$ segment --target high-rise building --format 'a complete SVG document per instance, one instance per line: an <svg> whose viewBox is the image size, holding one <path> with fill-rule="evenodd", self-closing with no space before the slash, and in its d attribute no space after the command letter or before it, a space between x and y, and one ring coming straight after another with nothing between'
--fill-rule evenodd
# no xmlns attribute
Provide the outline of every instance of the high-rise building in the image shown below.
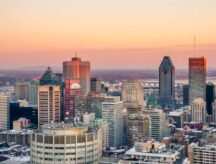
<svg viewBox="0 0 216 164"><path fill-rule="evenodd" d="M207 114L206 107L206 102L201 98L196 98L198 99L194 99L194 100L191 104L191 105L192 121L195 122L199 122L197 123L201 122L206 123Z"/></svg>
<svg viewBox="0 0 216 164"><path fill-rule="evenodd" d="M75 108L76 98L82 95L82 89L80 85L77 81L73 80L65 80L64 97L64 120L67 122L73 121L73 120L75 116Z"/></svg>
<svg viewBox="0 0 216 164"><path fill-rule="evenodd" d="M59 83L59 82L56 75L53 73L51 68L49 67L48 67L45 72L42 76L40 80L40 85L58 85Z"/></svg>
<svg viewBox="0 0 216 164"><path fill-rule="evenodd" d="M66 124L62 123L56 123L43 125L41 129L36 131L31 134L31 163L39 163L50 164L54 163L63 164L71 163L82 164L86 163L87 164L98 164L100 159L102 150L101 147L102 141L99 134L99 130L92 128L88 128L88 126L83 126L79 124Z"/></svg>
<svg viewBox="0 0 216 164"><path fill-rule="evenodd" d="M165 113L161 110L157 109L153 109L148 111L148 114L150 118L150 137L151 137L158 141L164 138L165 137L169 137L170 135L170 128L168 127L169 123L167 118L166 113Z"/></svg>
<svg viewBox="0 0 216 164"><path fill-rule="evenodd" d="M207 83L206 88L206 107L208 115L212 115L212 103L214 102L215 96L215 85L212 83Z"/></svg>
<svg viewBox="0 0 216 164"><path fill-rule="evenodd" d="M183 104L184 106L188 106L189 104L189 85L183 85Z"/></svg>
<svg viewBox="0 0 216 164"><path fill-rule="evenodd" d="M8 96L1 96L0 94L0 130L9 130L10 126L10 106L9 108L10 101L10 97Z"/></svg>
<svg viewBox="0 0 216 164"><path fill-rule="evenodd" d="M37 105L38 103L38 91L39 81L33 80L35 81L30 82L30 100L29 101L31 105Z"/></svg>
<svg viewBox="0 0 216 164"><path fill-rule="evenodd" d="M108 137L108 123L107 121L103 119L98 118L96 119L95 119L91 121L90 120L90 125L96 127L98 127L99 134L102 136L100 137L102 140L102 148L105 148L109 146Z"/></svg>
<svg viewBox="0 0 216 164"><path fill-rule="evenodd" d="M101 86L102 88L101 80L99 80L96 78L91 78L91 80L90 87L91 85L90 89L91 87L90 91L95 92L101 92Z"/></svg>
<svg viewBox="0 0 216 164"><path fill-rule="evenodd" d="M150 120L149 116L145 114L138 113L136 114L132 114L128 116L128 122L127 139L128 145L132 147L134 144L134 142L141 138L146 137L150 136L149 135Z"/></svg>
<svg viewBox="0 0 216 164"><path fill-rule="evenodd" d="M81 58L75 57L73 57L71 61L69 61L63 62L63 76L64 80L73 80L78 81L82 89L83 95L85 95L85 96L89 93L90 89L90 62L86 61L81 61Z"/></svg>
<svg viewBox="0 0 216 164"><path fill-rule="evenodd" d="M215 124L216 122L216 100L214 100L214 102L212 104L212 120Z"/></svg>
<svg viewBox="0 0 216 164"><path fill-rule="evenodd" d="M173 63L172 62L170 57L169 56L165 56L162 61L159 68L159 102L162 107L170 107L174 108L175 106L175 68Z"/></svg>
<svg viewBox="0 0 216 164"><path fill-rule="evenodd" d="M94 92L90 92L86 98L86 107L90 113L91 112L92 112L96 114L96 118L102 118L102 102L104 102L107 96L108 95L104 93Z"/></svg>
<svg viewBox="0 0 216 164"><path fill-rule="evenodd" d="M205 57L196 57L192 58L189 58L189 104L191 104L195 98L201 98L205 100L206 96L206 61Z"/></svg>
<svg viewBox="0 0 216 164"><path fill-rule="evenodd" d="M123 143L123 107L123 103L124 102L120 101L120 97L108 96L106 99L102 104L102 118L106 120L109 124L109 146L112 147L121 146Z"/></svg>
<svg viewBox="0 0 216 164"><path fill-rule="evenodd" d="M21 100L25 100L29 101L30 95L29 97L30 89L30 83L24 82L18 82L20 83L16 83L14 87L15 98L14 96L15 101Z"/></svg>
<svg viewBox="0 0 216 164"><path fill-rule="evenodd" d="M122 90L122 100L125 108L126 107L131 106L135 103L139 103L137 104L143 106L144 104L144 89L142 85L141 84L141 83L133 81L130 81L123 83Z"/></svg>
<svg viewBox="0 0 216 164"><path fill-rule="evenodd" d="M60 86L49 85L45 85L43 86L39 86L38 89L38 124L39 126L45 124L53 122L60 122Z"/></svg>

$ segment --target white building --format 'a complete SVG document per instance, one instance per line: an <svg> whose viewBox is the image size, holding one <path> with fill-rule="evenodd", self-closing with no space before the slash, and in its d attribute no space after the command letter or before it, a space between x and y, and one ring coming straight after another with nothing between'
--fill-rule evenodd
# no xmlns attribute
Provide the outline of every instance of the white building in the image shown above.
<svg viewBox="0 0 216 164"><path fill-rule="evenodd" d="M53 122L60 122L60 86L49 85L45 85L43 86L39 86L38 89L38 124L39 126L45 124Z"/></svg>
<svg viewBox="0 0 216 164"><path fill-rule="evenodd" d="M99 137L97 129L90 128L90 129L86 126L79 125L78 122L75 126L75 124L54 123L52 124L47 124L42 126L42 128L32 133L31 138L31 163L38 163L51 164L55 163L62 164L69 164L74 163L79 164L88 163L97 164L99 163L99 159L101 155L101 147L100 149L101 139Z"/></svg>
<svg viewBox="0 0 216 164"><path fill-rule="evenodd" d="M207 115L206 105L205 101L201 98L197 98L196 100L195 98L191 105L192 121L195 122L204 122L205 124Z"/></svg>
<svg viewBox="0 0 216 164"><path fill-rule="evenodd" d="M150 121L150 136L156 140L160 140L164 138L165 137L166 137L170 136L170 132L169 123L167 118L166 113L165 114L162 110L156 109L151 109L153 110L149 110L148 115L149 113Z"/></svg>
<svg viewBox="0 0 216 164"><path fill-rule="evenodd" d="M106 98L106 99L102 104L102 118L106 120L108 122L109 126L109 145L110 147L114 147L119 146L123 144L123 103L124 102L120 101L120 97L114 96L110 96Z"/></svg>
<svg viewBox="0 0 216 164"><path fill-rule="evenodd" d="M4 130L8 130L10 127L9 120L10 122L10 113L9 109L10 97L8 96L0 96L0 131L1 129Z"/></svg>
<svg viewBox="0 0 216 164"><path fill-rule="evenodd" d="M180 145L176 145L176 144L170 146L166 146L166 145L159 142L157 142L150 138L143 138L136 142L135 141L135 146L131 149L128 150L125 154L124 161L123 159L122 163L126 162L124 163L130 162L131 164L134 163L152 164L161 163L165 164L182 163L182 162L185 157L185 153L184 155L185 149L185 147Z"/></svg>

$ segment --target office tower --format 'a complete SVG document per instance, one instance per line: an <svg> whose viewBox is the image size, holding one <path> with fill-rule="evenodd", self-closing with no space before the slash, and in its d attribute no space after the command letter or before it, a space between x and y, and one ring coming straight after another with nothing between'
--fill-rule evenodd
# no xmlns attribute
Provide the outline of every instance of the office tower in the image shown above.
<svg viewBox="0 0 216 164"><path fill-rule="evenodd" d="M29 101L31 105L37 105L38 103L38 91L39 81L35 80L34 80L30 82L30 100Z"/></svg>
<svg viewBox="0 0 216 164"><path fill-rule="evenodd" d="M199 122L197 123L201 122L206 123L207 112L206 109L206 105L205 101L201 98L196 98L198 99L194 99L194 100L191 104L191 105L192 121L195 122Z"/></svg>
<svg viewBox="0 0 216 164"><path fill-rule="evenodd" d="M212 115L212 103L214 102L215 96L215 85L212 83L207 83L206 88L206 105L207 113L208 115Z"/></svg>
<svg viewBox="0 0 216 164"><path fill-rule="evenodd" d="M133 105L135 103L139 103L137 104L143 106L144 104L144 89L141 84L141 83L133 81L130 81L123 83L122 90L122 100L125 108L126 107Z"/></svg>
<svg viewBox="0 0 216 164"><path fill-rule="evenodd" d="M109 146L112 147L121 146L123 143L123 118L122 114L123 108L123 103L124 102L120 101L120 97L108 96L106 99L102 104L102 118L106 120L109 124Z"/></svg>
<svg viewBox="0 0 216 164"><path fill-rule="evenodd" d="M189 58L189 104L191 104L192 103L194 99L198 98L202 98L204 101L206 97L206 61L205 57L199 57L201 58L195 57L193 58Z"/></svg>
<svg viewBox="0 0 216 164"><path fill-rule="evenodd" d="M75 117L77 117L81 119L79 120L83 120L83 116L86 112L90 112L86 106L86 97L84 96L76 96L75 99Z"/></svg>
<svg viewBox="0 0 216 164"><path fill-rule="evenodd" d="M214 100L214 102L212 104L212 120L215 124L216 122L216 100Z"/></svg>
<svg viewBox="0 0 216 164"><path fill-rule="evenodd" d="M150 118L150 135L149 133L150 137L151 137L158 141L164 138L165 137L169 137L170 135L170 128L168 127L169 123L168 119L167 118L166 113L165 113L161 110L157 109L153 109L148 111L148 114Z"/></svg>
<svg viewBox="0 0 216 164"><path fill-rule="evenodd" d="M73 80L65 80L64 98L64 119L67 123L69 121L73 121L73 120L75 116L75 102L77 97L82 95L82 89L80 85L77 81Z"/></svg>
<svg viewBox="0 0 216 164"><path fill-rule="evenodd" d="M38 124L39 126L45 124L53 122L59 122L60 120L60 86L49 85L45 85L43 86L39 86L38 89Z"/></svg>
<svg viewBox="0 0 216 164"><path fill-rule="evenodd" d="M71 61L69 61L63 62L63 76L64 80L76 80L81 86L83 94L84 95L86 96L89 92L90 90L90 62L86 61L81 61L81 58L75 57L73 57Z"/></svg>
<svg viewBox="0 0 216 164"><path fill-rule="evenodd" d="M20 100L24 100L24 99L28 101L29 101L29 95L30 91L29 93L30 89L30 83L22 82L20 83L16 83L14 87L15 99L15 101Z"/></svg>
<svg viewBox="0 0 216 164"><path fill-rule="evenodd" d="M60 164L73 163L79 164L83 163L90 164L95 164L99 163L99 159L101 155L102 150L100 146L102 142L98 130L94 128L90 128L83 126L79 124L74 124L55 123L43 125L41 129L33 132L31 135L31 163L42 163L46 164L51 163L56 163Z"/></svg>
<svg viewBox="0 0 216 164"><path fill-rule="evenodd" d="M59 82L55 74L53 73L51 68L49 67L48 67L45 72L42 76L40 80L40 85L58 85L59 83Z"/></svg>
<svg viewBox="0 0 216 164"><path fill-rule="evenodd" d="M189 104L189 85L183 85L183 104L184 106L188 106Z"/></svg>
<svg viewBox="0 0 216 164"><path fill-rule="evenodd" d="M160 105L164 108L165 107L169 107L174 108L175 106L175 68L173 63L172 62L170 57L169 56L165 56L162 61L159 68L159 101Z"/></svg>
<svg viewBox="0 0 216 164"><path fill-rule="evenodd" d="M0 94L0 130L8 130L10 127L10 114L9 107L10 101L10 97L6 96L1 96Z"/></svg>
<svg viewBox="0 0 216 164"><path fill-rule="evenodd" d="M88 109L88 112L92 112L96 114L96 118L102 118L102 102L104 102L106 100L107 94L103 93L95 92L89 92L89 93L86 98L86 109Z"/></svg>
<svg viewBox="0 0 216 164"><path fill-rule="evenodd" d="M149 135L150 119L148 115L139 113L135 113L137 114L132 114L128 116L128 122L127 139L128 144L131 148L134 144L134 142L141 138L146 137L150 136Z"/></svg>
<svg viewBox="0 0 216 164"><path fill-rule="evenodd" d="M90 87L90 91L95 92L101 92L101 86L102 88L101 80L99 80L96 78L91 78Z"/></svg>

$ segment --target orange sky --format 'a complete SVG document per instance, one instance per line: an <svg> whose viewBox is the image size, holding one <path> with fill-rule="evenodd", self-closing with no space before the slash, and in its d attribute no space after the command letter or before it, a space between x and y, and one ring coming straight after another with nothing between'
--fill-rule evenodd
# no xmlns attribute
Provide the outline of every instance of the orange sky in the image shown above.
<svg viewBox="0 0 216 164"><path fill-rule="evenodd" d="M111 0L107 1L103 0L24 0L20 1L14 0L0 0L0 18L1 22L0 27L0 68L18 68L28 66L43 66L48 65L60 67L63 60L68 60L73 56L75 51L78 51L81 57L92 62L92 68L152 68L157 67L161 59L165 55L169 55L174 58L177 67L181 68L187 66L187 60L188 56L193 56L193 35L196 34L197 38L197 56L205 55L209 60L209 66L214 67L214 63L216 51L216 1L212 0L153 0L149 1L145 0Z"/></svg>

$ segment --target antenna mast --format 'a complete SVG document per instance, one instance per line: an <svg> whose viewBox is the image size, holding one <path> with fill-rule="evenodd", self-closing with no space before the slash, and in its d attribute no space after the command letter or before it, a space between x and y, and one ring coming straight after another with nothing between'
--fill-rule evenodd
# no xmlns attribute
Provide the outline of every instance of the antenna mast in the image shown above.
<svg viewBox="0 0 216 164"><path fill-rule="evenodd" d="M194 35L194 57L196 54L196 35Z"/></svg>

